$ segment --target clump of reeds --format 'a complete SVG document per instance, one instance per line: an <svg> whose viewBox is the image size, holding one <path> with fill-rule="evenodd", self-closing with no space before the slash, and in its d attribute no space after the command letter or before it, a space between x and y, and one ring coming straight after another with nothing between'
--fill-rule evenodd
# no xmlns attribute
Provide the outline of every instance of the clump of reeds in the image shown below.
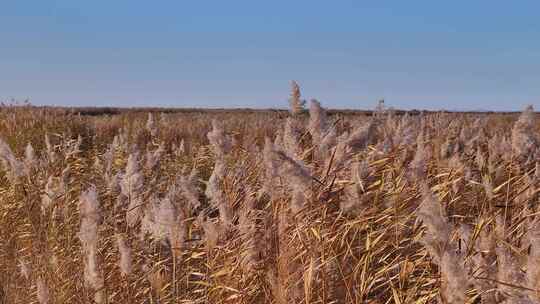
<svg viewBox="0 0 540 304"><path fill-rule="evenodd" d="M374 113L327 110L316 100L310 102L308 118L298 84L292 83L290 113L279 111L187 111L165 114L130 112L101 116L86 116L59 109L0 107L0 302L9 303L342 303L535 303L539 301L538 203L540 180L537 115L529 107L509 129L513 116L504 114L471 114L412 112L406 114L381 107Z"/></svg>

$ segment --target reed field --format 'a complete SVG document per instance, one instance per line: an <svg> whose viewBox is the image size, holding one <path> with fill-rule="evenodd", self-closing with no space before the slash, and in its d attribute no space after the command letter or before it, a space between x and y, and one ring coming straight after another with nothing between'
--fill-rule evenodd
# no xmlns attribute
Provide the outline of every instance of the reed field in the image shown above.
<svg viewBox="0 0 540 304"><path fill-rule="evenodd" d="M277 304L306 303L540 303L540 117L530 105L521 114L424 112L400 113L380 106L371 113L326 112L333 105L311 100L304 106L299 87L293 83L290 96L290 111L217 112L191 111L172 113L126 111L113 115L85 115L68 109L5 105L0 110L0 303L273 303Z"/></svg>

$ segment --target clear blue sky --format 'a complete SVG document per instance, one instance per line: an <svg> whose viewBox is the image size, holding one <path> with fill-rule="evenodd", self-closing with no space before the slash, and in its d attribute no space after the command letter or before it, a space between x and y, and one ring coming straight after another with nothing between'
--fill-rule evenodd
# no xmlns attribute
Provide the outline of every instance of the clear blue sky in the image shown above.
<svg viewBox="0 0 540 304"><path fill-rule="evenodd" d="M540 109L540 1L254 1L212 1L60 0L56 1L0 0L0 99L30 99L33 104L103 106L286 107L290 79L300 82L305 98L317 97L328 108L370 108L382 97L388 104L400 108L517 110L530 103Z"/></svg>

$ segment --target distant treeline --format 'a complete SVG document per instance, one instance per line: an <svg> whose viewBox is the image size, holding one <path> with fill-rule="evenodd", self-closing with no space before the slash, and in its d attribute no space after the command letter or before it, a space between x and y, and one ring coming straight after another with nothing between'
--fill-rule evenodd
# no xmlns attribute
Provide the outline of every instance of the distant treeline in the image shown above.
<svg viewBox="0 0 540 304"><path fill-rule="evenodd" d="M169 113L203 114L207 113L222 114L226 113L233 114L265 113L265 112L285 115L290 111L287 109L263 109L241 108L182 108L148 107L132 107L128 108L118 107L69 107L47 106L41 106L14 104L9 105L3 104L1 107L19 108L30 107L47 110L54 110L87 116L116 115L128 113L139 113L144 112ZM496 111L455 111L439 110L435 111L429 110L419 110L415 109L411 110L387 109L397 115L403 115L407 113L410 115L418 115L422 113L446 113L469 114L515 114L519 111L506 111L502 112ZM333 115L364 115L371 116L375 111L371 110L349 109L328 109L326 114ZM307 113L307 109L304 111Z"/></svg>
<svg viewBox="0 0 540 304"><path fill-rule="evenodd" d="M263 109L241 108L174 108L152 107L134 107L130 108L112 107L48 107L46 106L42 108L52 108L65 110L80 114L81 115L96 116L103 115L115 115L132 112L182 113L213 113L217 114L222 113L253 113L270 112L282 114L286 114L289 110L285 109ZM395 115L403 115L407 113L410 115L418 115L422 113L431 113L435 112L444 113L481 114L491 114L495 113L500 114L515 114L520 112L514 111L506 111L502 112L494 111L453 111L441 110L437 111L421 110L408 110L390 109ZM345 115L371 115L375 112L371 110L347 109L328 109L327 112L330 115L334 115L338 114Z"/></svg>

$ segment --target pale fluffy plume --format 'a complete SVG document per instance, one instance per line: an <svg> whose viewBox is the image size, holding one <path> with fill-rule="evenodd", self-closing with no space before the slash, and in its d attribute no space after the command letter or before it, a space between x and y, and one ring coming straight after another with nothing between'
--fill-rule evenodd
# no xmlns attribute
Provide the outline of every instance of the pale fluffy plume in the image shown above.
<svg viewBox="0 0 540 304"><path fill-rule="evenodd" d="M509 161L513 154L512 147L511 143L506 136L498 134L493 135L488 141L489 152L492 159L501 158Z"/></svg>
<svg viewBox="0 0 540 304"><path fill-rule="evenodd" d="M536 301L540 301L540 222L537 218L529 222L527 231L524 237L524 241L530 245L530 253L528 257L526 266L527 270L526 275L527 287L537 291L529 291L529 296Z"/></svg>
<svg viewBox="0 0 540 304"><path fill-rule="evenodd" d="M145 157L146 161L145 164L145 168L150 171L156 169L160 162L161 158L165 152L165 148L162 142L155 151L147 151Z"/></svg>
<svg viewBox="0 0 540 304"><path fill-rule="evenodd" d="M417 138L417 143L416 152L412 161L409 166L411 170L410 173L414 180L419 181L424 180L427 176L427 150L425 146L422 131Z"/></svg>
<svg viewBox="0 0 540 304"><path fill-rule="evenodd" d="M415 134L413 126L410 118L407 112L401 119L396 122L395 131L391 132L387 136L391 137L392 144L396 147L401 146L413 146L415 138Z"/></svg>
<svg viewBox="0 0 540 304"><path fill-rule="evenodd" d="M108 175L112 174L112 168L114 161L115 151L115 147L114 143L112 144L110 144L107 150L103 155L103 158L105 163L104 167L105 173L110 174ZM118 136L115 136L115 140L117 137Z"/></svg>
<svg viewBox="0 0 540 304"><path fill-rule="evenodd" d="M366 200L370 199L369 197L364 195L366 183L366 180L369 174L369 165L366 159L364 161L354 164L351 171L351 175L353 184L346 187L345 190L346 195L344 200L340 201L340 208L344 213L348 213L355 214L360 212L362 208L361 207L366 204Z"/></svg>
<svg viewBox="0 0 540 304"><path fill-rule="evenodd" d="M310 100L309 112L310 116L308 127L313 140L314 145L318 145L320 144L325 133L327 129L327 122L326 111L322 108L320 103L315 99Z"/></svg>
<svg viewBox="0 0 540 304"><path fill-rule="evenodd" d="M183 156L186 152L185 144L184 139L181 139L180 143L177 147L176 143L173 143L172 146L172 150L175 156L179 157Z"/></svg>
<svg viewBox="0 0 540 304"><path fill-rule="evenodd" d="M38 161L36 157L34 149L30 143L28 143L25 149L24 167L24 171L26 175L30 176L31 173L38 163Z"/></svg>
<svg viewBox="0 0 540 304"><path fill-rule="evenodd" d="M140 239L144 239L144 235L148 234L154 238L159 240L163 238L161 232L160 227L157 222L157 215L159 211L159 200L156 196L152 196L149 201L144 211L144 216L141 221Z"/></svg>
<svg viewBox="0 0 540 304"><path fill-rule="evenodd" d="M223 235L225 228L221 223L212 221L211 219L205 220L199 216L197 219L204 232L207 248L210 251L217 245L220 238Z"/></svg>
<svg viewBox="0 0 540 304"><path fill-rule="evenodd" d="M212 173L207 183L207 187L205 193L205 195L209 198L211 206L218 209L221 221L225 224L231 224L233 220L233 215L232 210L230 206L222 186L223 179L225 178L226 172L226 167L223 161L217 160Z"/></svg>
<svg viewBox="0 0 540 304"><path fill-rule="evenodd" d="M275 161L278 165L278 169L279 175L289 179L289 183L302 189L303 190L310 188L312 179L311 175L309 173L308 169L303 162L295 160L290 157L282 151L274 149L270 150L271 155L271 159Z"/></svg>
<svg viewBox="0 0 540 304"><path fill-rule="evenodd" d="M97 246L98 234L98 224L101 220L100 208L97 196L96 188L92 186L86 191L81 194L79 200L79 211L81 219L80 229L79 236L84 249Z"/></svg>
<svg viewBox="0 0 540 304"><path fill-rule="evenodd" d="M527 156L535 151L538 146L538 139L536 138L534 129L535 127L534 110L532 105L529 105L523 112L514 126L512 130L512 148L515 153L519 156Z"/></svg>
<svg viewBox="0 0 540 304"><path fill-rule="evenodd" d="M113 151L118 150L127 151L128 149L128 138L127 131L124 127L119 134L115 135L114 139L113 137L112 148L111 148Z"/></svg>
<svg viewBox="0 0 540 304"><path fill-rule="evenodd" d="M337 143L334 148L333 153L333 157L327 157L325 164L325 168L329 169L331 165L335 172L343 167L351 158L351 154L360 152L366 149L369 144L373 142L377 128L378 123L374 120L370 120L368 123L356 129L350 134L344 133L339 136L336 141Z"/></svg>
<svg viewBox="0 0 540 304"><path fill-rule="evenodd" d="M425 246L438 264L440 263L443 254L441 246L445 244L450 238L452 228L446 216L446 213L443 207L439 201L425 183L422 187L423 187L422 201L417 211L417 216L427 228L426 234L422 241Z"/></svg>
<svg viewBox="0 0 540 304"><path fill-rule="evenodd" d="M116 234L116 242L119 252L120 256L119 265L120 270L123 276L129 276L132 272L133 267L132 264L132 254L131 249L128 245L123 234Z"/></svg>
<svg viewBox="0 0 540 304"><path fill-rule="evenodd" d="M247 247L241 258L241 264L245 271L248 272L256 266L260 256L262 256L263 247L261 237L258 233L257 222L256 224L257 216L257 211L254 207L255 203L255 199L249 196L252 191L249 189L246 194L247 198L245 199L245 203L239 215L239 223L238 228L241 234L242 243Z"/></svg>
<svg viewBox="0 0 540 304"><path fill-rule="evenodd" d="M325 161L325 169L328 170L333 169L334 172L338 171L350 161L350 157L351 150L347 143L348 137L349 139L349 134L345 132L336 138L336 143L332 151L333 155L332 157L327 157Z"/></svg>
<svg viewBox="0 0 540 304"><path fill-rule="evenodd" d="M157 232L159 237L168 240L173 254L177 255L180 253L184 246L186 230L183 216L176 206L172 203L170 198L167 197L161 201L156 215L156 222L158 226Z"/></svg>
<svg viewBox="0 0 540 304"><path fill-rule="evenodd" d="M279 176L285 180L288 188L292 191L292 196L291 207L293 212L297 212L304 207L307 192L309 192L311 187L312 178L306 166L301 161L293 159L284 152L278 149L271 143L267 142L264 153L265 153L264 157L265 165L269 179Z"/></svg>
<svg viewBox="0 0 540 304"><path fill-rule="evenodd" d="M446 159L451 157L455 152L456 146L453 140L448 136L443 144L441 145L440 150L440 155L442 159Z"/></svg>
<svg viewBox="0 0 540 304"><path fill-rule="evenodd" d="M273 155L274 145L269 137L265 137L265 145L263 151L263 161L265 169L265 177L263 181L263 186L259 195L268 194L272 197L277 193L274 187L275 180L278 178L278 171L279 163L276 162Z"/></svg>
<svg viewBox="0 0 540 304"><path fill-rule="evenodd" d="M105 299L104 294L104 279L102 275L98 265L97 248L90 248L86 253L86 258L84 272L85 283L94 290L94 301L99 304L104 303Z"/></svg>
<svg viewBox="0 0 540 304"><path fill-rule="evenodd" d="M212 122L212 129L207 135L207 137L217 158L222 158L225 154L229 152L232 146L230 138L226 135L224 130L222 124L215 119Z"/></svg>
<svg viewBox="0 0 540 304"><path fill-rule="evenodd" d="M43 278L40 275L37 279L36 283L37 295L38 302L41 304L48 304L49 302L49 298L50 296L48 287L46 283Z"/></svg>
<svg viewBox="0 0 540 304"><path fill-rule="evenodd" d="M300 88L297 82L293 80L292 82L291 80L291 91L289 99L289 108L292 115L296 115L301 114L304 108L305 102L306 101L301 99L301 95Z"/></svg>
<svg viewBox="0 0 540 304"><path fill-rule="evenodd" d="M135 226L142 216L142 205L143 203L142 194L144 178L140 171L138 160L138 153L133 153L129 155L126 167L125 172L120 183L121 193L128 198L129 202L128 209L126 215L126 219L128 226L132 227Z"/></svg>
<svg viewBox="0 0 540 304"><path fill-rule="evenodd" d="M156 136L158 132L158 128L152 113L148 113L148 118L146 123L146 127L147 131L149 131L152 137L154 137Z"/></svg>
<svg viewBox="0 0 540 304"><path fill-rule="evenodd" d="M209 199L212 207L219 209L220 217L223 224L231 224L233 219L232 209L225 195L222 185L224 179L226 175L225 155L231 150L231 140L225 133L221 124L217 120L213 120L212 123L213 127L212 131L207 134L207 136L215 154L216 160L212 174L208 180L205 194Z"/></svg>
<svg viewBox="0 0 540 304"><path fill-rule="evenodd" d="M466 299L467 277L467 273L463 265L464 257L461 253L456 253L455 245L449 243L451 239L452 227L447 218L443 207L440 202L431 191L427 185L423 185L423 200L417 212L417 216L427 228L426 234L421 241L424 245L431 256L438 265L441 272L442 281L441 288L441 297L444 303L465 303Z"/></svg>
<svg viewBox="0 0 540 304"><path fill-rule="evenodd" d="M316 157L323 160L328 158L330 149L336 144L336 133L335 128L328 125L327 117L325 109L321 107L320 103L316 99L312 99L310 102L309 113L310 111L310 118L308 127L310 133L312 137L312 142L316 149L317 154Z"/></svg>
<svg viewBox="0 0 540 304"><path fill-rule="evenodd" d="M476 153L475 160L477 166L480 171L486 166L487 162L486 158L484 154L481 149L478 149Z"/></svg>
<svg viewBox="0 0 540 304"><path fill-rule="evenodd" d="M45 186L45 193L41 197L42 206L41 204L43 214L45 214L48 209L60 198L65 194L65 186L64 182L62 178L56 178L52 176L49 176L48 180Z"/></svg>
<svg viewBox="0 0 540 304"><path fill-rule="evenodd" d="M94 301L97 303L103 303L104 299L102 289L104 284L103 277L98 266L97 250L98 240L98 226L101 219L101 213L96 190L94 186L91 186L88 190L82 193L79 199L79 211L81 219L79 237L81 241L83 252L85 256L85 264L84 273L85 283L94 290Z"/></svg>
<svg viewBox="0 0 540 304"><path fill-rule="evenodd" d="M371 120L370 122L352 132L347 140L347 145L353 152L357 152L365 149L374 139L377 128L377 123L375 120Z"/></svg>
<svg viewBox="0 0 540 304"><path fill-rule="evenodd" d="M284 150L292 157L296 159L301 159L302 149L299 144L301 134L302 136L300 123L298 120L288 117L286 121L283 132L282 143Z"/></svg>
<svg viewBox="0 0 540 304"><path fill-rule="evenodd" d="M24 168L22 163L16 158L11 149L1 138L0 141L0 160L2 163L3 167L7 174L7 176L11 182L15 182L18 178L24 174Z"/></svg>
<svg viewBox="0 0 540 304"><path fill-rule="evenodd" d="M467 298L466 293L467 283L468 281L467 274L463 266L463 255L457 253L451 250L445 250L442 255L441 262L439 265L442 277L441 290L441 297L445 299L445 303L456 304L466 303Z"/></svg>
<svg viewBox="0 0 540 304"><path fill-rule="evenodd" d="M120 173L113 174L109 173L105 173L104 175L104 179L106 183L107 189L110 192L108 193L112 193L118 191L120 187L121 175Z"/></svg>
<svg viewBox="0 0 540 304"><path fill-rule="evenodd" d="M172 118L170 114L166 113L160 113L160 117L159 120L161 124L168 124L172 122Z"/></svg>
<svg viewBox="0 0 540 304"><path fill-rule="evenodd" d="M506 239L505 230L505 224L503 219L501 216L497 216L495 233L499 242L497 243L495 251L497 255L497 260L498 270L495 278L498 283L498 288L500 292L503 292L511 298L516 298L521 296L521 290L506 284L525 287L526 285L525 276L523 272L521 272L519 260L514 256L511 249L506 242L502 242Z"/></svg>
<svg viewBox="0 0 540 304"><path fill-rule="evenodd" d="M493 185L491 180L489 176L488 175L484 175L482 178L482 185L487 198L491 200L494 198Z"/></svg>
<svg viewBox="0 0 540 304"><path fill-rule="evenodd" d="M55 271L58 271L59 267L58 255L53 252L50 257L49 264L52 266Z"/></svg>
<svg viewBox="0 0 540 304"><path fill-rule="evenodd" d="M192 209L197 209L200 205L199 194L199 190L197 186L197 177L198 173L196 168L194 167L189 175L180 175L177 181L180 191L182 195L187 201Z"/></svg>
<svg viewBox="0 0 540 304"><path fill-rule="evenodd" d="M185 143L184 139L181 139L181 141L178 147L177 152L177 153L181 153L182 154L186 153Z"/></svg>
<svg viewBox="0 0 540 304"><path fill-rule="evenodd" d="M487 230L485 226L483 228L478 234L477 238L473 240L473 233L469 227L462 224L459 228L461 239L466 243L466 250L475 250L474 254L467 260L469 267L469 273L473 276L477 276L481 274L481 276L490 278L495 276L497 270L496 266L495 241L494 234ZM481 304L487 304L496 303L496 283L490 280L476 279L472 281L474 286L481 295Z"/></svg>
<svg viewBox="0 0 540 304"><path fill-rule="evenodd" d="M176 256L180 254L185 244L186 230L185 217L181 210L176 206L172 200L177 190L170 190L166 197L160 200L155 197L151 199L149 205L145 211L145 215L142 221L141 230L142 236L146 233L150 234L152 238L165 244L167 240L172 252Z"/></svg>
<svg viewBox="0 0 540 304"><path fill-rule="evenodd" d="M54 150L54 148L51 143L48 134L45 134L45 140L46 150L48 158L48 160L50 163L55 162L56 158L56 153Z"/></svg>
<svg viewBox="0 0 540 304"><path fill-rule="evenodd" d="M319 145L318 152L319 150L320 157L321 159L325 159L325 164L330 159L331 155L331 151L332 147L336 146L337 142L337 138L336 129L333 127L329 127L325 134L323 134L323 136Z"/></svg>

